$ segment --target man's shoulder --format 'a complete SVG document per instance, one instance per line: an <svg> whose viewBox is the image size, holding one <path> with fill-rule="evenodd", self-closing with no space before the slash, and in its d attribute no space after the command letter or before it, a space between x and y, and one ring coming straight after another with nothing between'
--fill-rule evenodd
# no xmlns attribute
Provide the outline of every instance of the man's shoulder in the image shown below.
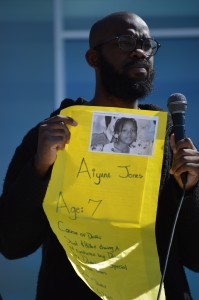
<svg viewBox="0 0 199 300"><path fill-rule="evenodd" d="M63 100L62 101L59 108L54 111L51 115L51 117L59 114L62 109L75 105L83 105L87 103L87 102L88 101L83 98L80 97L76 99L75 100L70 98L66 98Z"/></svg>
<svg viewBox="0 0 199 300"><path fill-rule="evenodd" d="M164 111L160 106L152 104L139 104L139 108L143 110L149 110L160 111Z"/></svg>

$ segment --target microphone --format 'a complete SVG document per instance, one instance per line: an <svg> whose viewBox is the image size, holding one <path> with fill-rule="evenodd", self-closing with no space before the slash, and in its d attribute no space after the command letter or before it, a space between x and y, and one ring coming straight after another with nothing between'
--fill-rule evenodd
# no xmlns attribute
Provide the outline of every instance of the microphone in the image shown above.
<svg viewBox="0 0 199 300"><path fill-rule="evenodd" d="M175 136L175 141L176 143L182 139L186 138L185 137L185 114L187 107L187 102L186 98L183 94L179 93L173 93L168 99L167 106L171 115L173 123L173 129ZM187 180L187 172L181 174L181 178L184 185L186 184Z"/></svg>

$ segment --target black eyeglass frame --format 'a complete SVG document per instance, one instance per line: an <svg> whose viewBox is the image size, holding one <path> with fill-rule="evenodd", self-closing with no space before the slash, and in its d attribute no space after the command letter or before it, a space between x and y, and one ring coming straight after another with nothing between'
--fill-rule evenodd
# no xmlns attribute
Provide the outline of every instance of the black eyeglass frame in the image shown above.
<svg viewBox="0 0 199 300"><path fill-rule="evenodd" d="M94 47L94 49L97 49L99 47L103 46L103 45L108 43L116 39L117 39L118 45L121 50L127 52L131 52L135 50L137 46L137 41L141 42L141 49L146 52L143 48L144 41L152 41L156 43L156 49L154 53L153 54L153 49L151 46L152 53L147 56L154 56L157 52L161 45L158 41L152 38L138 38L131 35L119 35L121 36L117 36L110 38L109 38L103 41ZM124 37L127 37L135 40L135 47L129 50L122 48L120 43L120 39Z"/></svg>

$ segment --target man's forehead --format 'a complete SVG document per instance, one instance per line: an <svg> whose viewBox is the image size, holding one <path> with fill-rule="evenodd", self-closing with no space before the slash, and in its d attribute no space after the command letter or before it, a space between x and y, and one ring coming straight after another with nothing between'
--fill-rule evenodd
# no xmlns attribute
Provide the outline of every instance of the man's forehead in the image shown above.
<svg viewBox="0 0 199 300"><path fill-rule="evenodd" d="M106 17L99 22L95 24L92 31L91 32L91 38L90 40L91 44L98 44L106 39L116 36L127 34L137 34L141 36L150 36L149 30L147 24L138 16L134 14L126 13L122 13L120 14L113 14L107 17Z"/></svg>
<svg viewBox="0 0 199 300"><path fill-rule="evenodd" d="M104 31L105 34L107 35L107 34L111 35L116 36L124 34L128 34L137 33L142 35L149 34L149 30L148 27L145 22L141 19L136 19L128 18L130 19L122 20L120 21L122 22L116 22L110 23L109 30Z"/></svg>

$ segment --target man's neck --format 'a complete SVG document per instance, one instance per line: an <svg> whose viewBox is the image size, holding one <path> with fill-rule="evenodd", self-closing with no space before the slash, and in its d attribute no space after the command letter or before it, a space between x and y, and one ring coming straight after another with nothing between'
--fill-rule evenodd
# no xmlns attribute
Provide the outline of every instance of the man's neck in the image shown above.
<svg viewBox="0 0 199 300"><path fill-rule="evenodd" d="M90 101L88 105L97 106L115 107L128 108L134 109L138 109L138 100L136 99L126 100L110 96L106 97L95 97Z"/></svg>

